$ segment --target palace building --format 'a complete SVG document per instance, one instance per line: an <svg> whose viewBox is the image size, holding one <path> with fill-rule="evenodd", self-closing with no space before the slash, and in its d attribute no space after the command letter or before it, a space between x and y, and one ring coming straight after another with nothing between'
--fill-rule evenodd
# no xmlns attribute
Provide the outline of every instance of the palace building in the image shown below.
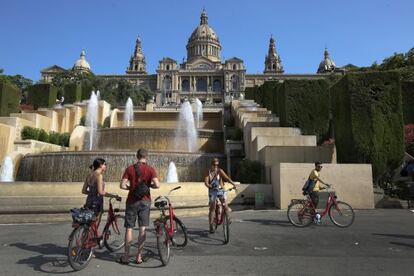
<svg viewBox="0 0 414 276"><path fill-rule="evenodd" d="M186 45L187 57L180 64L174 58L166 57L160 60L155 74L148 74L146 67L146 60L143 50L143 44L140 38L136 39L135 47L125 74L119 75L97 75L97 77L108 79L125 79L138 86L143 85L148 86L151 90L156 91L156 104L177 103L186 98L196 97L205 102L223 102L233 97L238 97L239 93L244 91L246 87L252 87L262 84L268 80L303 79L316 79L325 78L327 74L335 73L340 71L330 57L326 48L323 57L316 74L285 74L281 58L277 52L275 39L271 36L269 41L268 52L265 57L263 74L248 74L242 59L238 57L222 60L221 55L222 46L218 35L208 23L207 11L203 10L200 17L200 23L191 34ZM80 57L74 64L73 69L85 72L93 72L86 58L85 50L82 50ZM41 71L42 80L50 82L55 75L67 69L54 65Z"/></svg>

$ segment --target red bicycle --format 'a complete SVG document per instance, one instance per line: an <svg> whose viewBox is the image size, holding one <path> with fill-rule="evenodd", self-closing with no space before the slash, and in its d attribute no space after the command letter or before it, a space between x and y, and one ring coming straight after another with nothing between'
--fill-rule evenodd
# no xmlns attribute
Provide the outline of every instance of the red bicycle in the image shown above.
<svg viewBox="0 0 414 276"><path fill-rule="evenodd" d="M120 202L122 197L116 196L110 198L109 203L109 207L107 219L102 236L99 235L96 217L90 217L94 214L92 210L84 209L85 210L73 209L71 210L72 214L78 214L74 216L74 221L72 225L74 229L69 237L68 250L68 262L73 269L77 271L86 268L92 257L94 248L98 245L101 249L104 245L109 251L113 252L123 248L125 231L123 224L125 216L119 214L119 208L113 208L112 202L113 198Z"/></svg>
<svg viewBox="0 0 414 276"><path fill-rule="evenodd" d="M213 220L213 224L216 231L219 225L223 225L223 232L224 244L226 244L229 242L230 234L230 225L229 216L227 213L227 208L225 208L226 203L224 199L222 203L217 197L216 201L216 205L215 214ZM231 188L227 190L222 190L223 193L225 193L234 189L235 188Z"/></svg>
<svg viewBox="0 0 414 276"><path fill-rule="evenodd" d="M328 189L329 196L326 205L325 210L319 214L321 218L328 214L330 219L336 226L341 227L349 227L353 223L355 216L353 209L349 204L341 201L337 201L337 197L331 185L327 185ZM291 203L288 208L287 213L288 218L291 223L295 226L300 227L304 227L310 225L315 219L317 214L316 209L309 195L308 194L306 199L292 199Z"/></svg>
<svg viewBox="0 0 414 276"><path fill-rule="evenodd" d="M161 216L154 221L155 231L156 229L157 246L162 264L165 266L168 264L170 257L170 245L181 247L185 247L188 240L186 228L182 222L175 216L174 212L173 207L169 198L170 193L181 188L181 185L170 190L167 196L159 196L155 199L154 203L155 207L161 211ZM168 204L168 215L166 212Z"/></svg>

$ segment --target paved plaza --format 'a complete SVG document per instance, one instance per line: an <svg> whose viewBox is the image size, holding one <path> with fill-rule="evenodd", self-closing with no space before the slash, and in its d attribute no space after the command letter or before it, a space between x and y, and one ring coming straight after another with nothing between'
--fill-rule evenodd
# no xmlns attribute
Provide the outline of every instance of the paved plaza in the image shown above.
<svg viewBox="0 0 414 276"><path fill-rule="evenodd" d="M178 250L174 249L168 267L162 267L157 255L154 233L152 227L148 235L148 240L144 254L144 263L140 265L132 264L128 266L119 265L115 261L119 253L110 254L104 249L96 251L95 256L85 270L71 274L80 275L215 275L391 275L409 275L413 267L412 262L414 255L414 214L406 210L378 210L356 211L356 220L350 228L342 229L335 226L328 220L323 220L321 225L315 225L302 229L293 227L287 220L285 211L273 210L253 210L234 212L229 245L222 245L220 233L207 234L207 217L183 218L189 233L189 242L186 248ZM68 222L61 224L44 224L0 225L0 257L1 275L9 275L66 274L72 271L66 260L67 238L72 228Z"/></svg>

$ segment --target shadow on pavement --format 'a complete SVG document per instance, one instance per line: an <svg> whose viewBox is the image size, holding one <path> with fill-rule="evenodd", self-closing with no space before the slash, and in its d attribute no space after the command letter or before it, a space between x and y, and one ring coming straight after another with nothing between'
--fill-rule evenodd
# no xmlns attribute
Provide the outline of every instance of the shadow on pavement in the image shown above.
<svg viewBox="0 0 414 276"><path fill-rule="evenodd" d="M14 243L9 245L20 249L42 254L17 261L17 264L25 264L37 271L54 274L60 274L69 273L73 272L67 261L67 257L66 254L67 248L59 246L49 243L37 245L31 245L23 243Z"/></svg>
<svg viewBox="0 0 414 276"><path fill-rule="evenodd" d="M245 219L242 221L250 222L259 223L263 225L275 225L283 227L295 227L289 221L283 220L278 220L260 219Z"/></svg>
<svg viewBox="0 0 414 276"><path fill-rule="evenodd" d="M390 242L390 244L401 246L412 248L414 249L414 244L403 243L399 242Z"/></svg>
<svg viewBox="0 0 414 276"><path fill-rule="evenodd" d="M377 233L373 233L373 235L382 236L392 237L397 238L410 239L414 239L414 235L410 235L396 234L387 234Z"/></svg>
<svg viewBox="0 0 414 276"><path fill-rule="evenodd" d="M222 227L219 226L214 234L210 234L208 230L203 229L187 228L187 232L189 240L197 244L206 245L212 245L214 246L223 245L224 241L222 230ZM230 228L230 234L231 232L231 226Z"/></svg>

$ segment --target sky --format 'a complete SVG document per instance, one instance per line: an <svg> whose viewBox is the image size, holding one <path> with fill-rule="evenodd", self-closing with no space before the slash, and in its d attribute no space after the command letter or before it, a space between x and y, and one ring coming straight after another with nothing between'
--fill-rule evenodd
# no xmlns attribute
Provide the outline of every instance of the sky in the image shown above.
<svg viewBox="0 0 414 276"><path fill-rule="evenodd" d="M202 7L207 11L209 24L219 36L222 47L222 58L240 57L244 62L248 73L262 73L271 33L275 38L277 51L281 58L286 73L314 73L323 57L323 51L326 46L338 67L351 63L358 66L369 66L375 61L379 62L396 52L406 52L414 46L414 1L408 0L266 0L163 0L81 0L62 1L56 0L0 0L0 66L6 75L20 74L36 81L40 79L40 70L55 64L69 69L78 58L82 49L86 49L86 58L95 74L124 74L135 45L136 37L141 36L143 51L146 57L148 73L154 74L162 57L171 57L180 63L186 55L186 44L192 32L199 24Z"/></svg>

